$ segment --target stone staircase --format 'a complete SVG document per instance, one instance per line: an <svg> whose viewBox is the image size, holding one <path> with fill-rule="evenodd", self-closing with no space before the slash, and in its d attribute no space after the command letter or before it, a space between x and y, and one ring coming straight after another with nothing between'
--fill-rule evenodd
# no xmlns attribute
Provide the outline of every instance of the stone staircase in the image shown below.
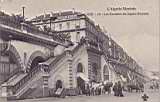
<svg viewBox="0 0 160 102"><path fill-rule="evenodd" d="M10 78L4 83L7 89L8 96L7 98L12 100L13 99L18 99L31 98L35 98L31 96L36 94L38 95L34 97L39 97L43 95L39 95L37 94L42 93L42 90L37 90L37 87L40 87L36 85L43 85L42 84L42 77L44 73L43 72L41 68L37 66L36 68L32 68L34 69L28 73L19 73L14 75ZM55 66L55 67L53 67L49 69L51 71L52 70L56 71L58 69L54 69L56 66L58 64L62 62L61 60L66 56L66 50L65 52L60 55L59 55L55 57L53 57L49 59L45 62L44 63L44 64L47 63L50 65ZM39 83L40 81L40 84Z"/></svg>
<svg viewBox="0 0 160 102"><path fill-rule="evenodd" d="M8 81L1 85L4 86L4 84L7 90L8 97L6 98L11 99L18 99L32 86L35 81L39 79L39 77L38 77L40 73L39 74L40 70L39 68L34 68L34 70L29 73L20 73L16 74L8 80Z"/></svg>

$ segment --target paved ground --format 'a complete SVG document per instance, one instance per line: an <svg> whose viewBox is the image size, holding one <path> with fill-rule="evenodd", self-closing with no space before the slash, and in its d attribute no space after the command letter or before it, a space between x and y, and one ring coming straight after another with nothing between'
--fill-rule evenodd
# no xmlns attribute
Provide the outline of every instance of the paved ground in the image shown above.
<svg viewBox="0 0 160 102"><path fill-rule="evenodd" d="M12 101L9 102L143 102L143 100L141 98L142 93L124 93L125 95L125 97L116 97L112 95L109 95L105 94L107 95L93 96L77 96L67 97L63 99L59 98L52 98L54 97L49 98L33 99L22 100ZM160 102L160 91L147 91L147 93L149 96L149 100L146 102Z"/></svg>

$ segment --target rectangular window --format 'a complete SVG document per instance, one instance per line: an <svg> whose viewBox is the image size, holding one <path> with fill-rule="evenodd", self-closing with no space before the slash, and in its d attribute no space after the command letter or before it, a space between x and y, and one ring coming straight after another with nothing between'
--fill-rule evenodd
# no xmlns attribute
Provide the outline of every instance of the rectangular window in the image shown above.
<svg viewBox="0 0 160 102"><path fill-rule="evenodd" d="M77 24L75 28L78 29L81 27L78 25Z"/></svg>
<svg viewBox="0 0 160 102"><path fill-rule="evenodd" d="M59 24L59 29L62 30L62 24Z"/></svg>
<svg viewBox="0 0 160 102"><path fill-rule="evenodd" d="M67 29L70 29L70 22L67 22Z"/></svg>
<svg viewBox="0 0 160 102"><path fill-rule="evenodd" d="M55 28L55 24L52 23L51 30L53 30L54 32Z"/></svg>
<svg viewBox="0 0 160 102"><path fill-rule="evenodd" d="M79 42L80 42L80 32L77 32L76 37L76 41Z"/></svg>
<svg viewBox="0 0 160 102"><path fill-rule="evenodd" d="M77 22L76 20L75 27L77 29L81 28L80 27L80 20L78 20Z"/></svg>

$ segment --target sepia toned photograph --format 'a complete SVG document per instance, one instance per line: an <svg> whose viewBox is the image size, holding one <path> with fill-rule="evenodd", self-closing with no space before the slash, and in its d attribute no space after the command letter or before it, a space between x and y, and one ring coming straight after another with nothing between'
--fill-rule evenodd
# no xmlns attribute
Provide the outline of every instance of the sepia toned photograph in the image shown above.
<svg viewBox="0 0 160 102"><path fill-rule="evenodd" d="M160 102L160 32L160 0L0 0L0 102Z"/></svg>

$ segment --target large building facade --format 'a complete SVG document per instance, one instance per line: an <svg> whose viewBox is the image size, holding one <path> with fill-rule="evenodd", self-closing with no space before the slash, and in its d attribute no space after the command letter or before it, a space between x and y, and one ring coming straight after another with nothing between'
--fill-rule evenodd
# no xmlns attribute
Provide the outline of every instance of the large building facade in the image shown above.
<svg viewBox="0 0 160 102"><path fill-rule="evenodd" d="M26 98L47 96L51 96L53 91L59 88L64 88L67 95L78 95L77 90L84 88L86 84L94 82L95 83L112 82L114 83L118 81L127 82L133 81L136 82L144 82L143 70L134 59L129 56L113 39L103 32L99 25L95 25L93 21L84 14L79 12L67 11L68 12L63 12L47 14L41 15L36 17L31 20L20 23L20 28L14 27L12 26L17 24L15 23L11 25L6 25L3 20L0 23L3 30L1 30L0 35L1 52L0 59L0 74L1 92L5 97L5 95L11 98ZM69 41L73 42L72 46L65 42L71 42ZM1 17L1 19L4 19L4 13ZM8 28L11 26L13 28ZM20 33L24 33L23 35ZM12 21L8 22L11 23Z"/></svg>

